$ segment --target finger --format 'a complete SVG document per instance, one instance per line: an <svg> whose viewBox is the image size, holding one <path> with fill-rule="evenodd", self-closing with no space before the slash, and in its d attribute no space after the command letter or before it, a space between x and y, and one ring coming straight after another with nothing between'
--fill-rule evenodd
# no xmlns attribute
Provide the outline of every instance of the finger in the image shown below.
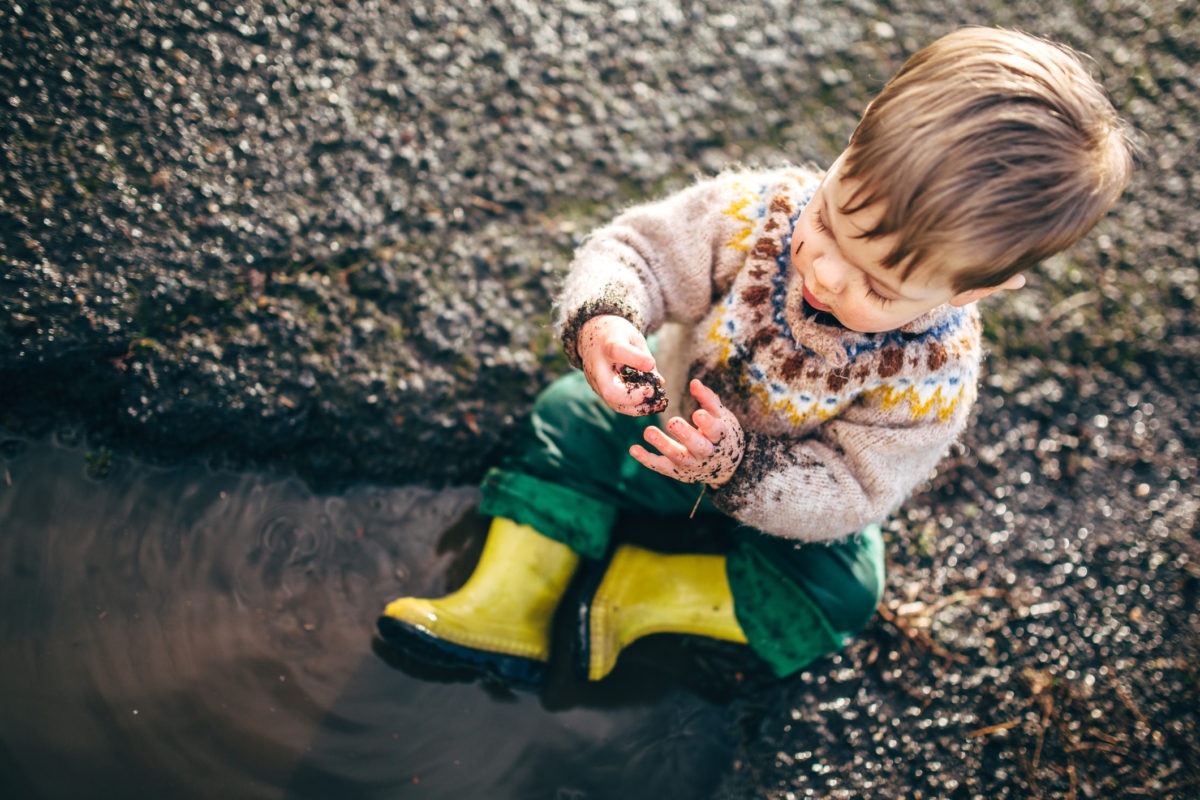
<svg viewBox="0 0 1200 800"><path fill-rule="evenodd" d="M626 401L627 392L624 383L620 381L607 365L599 366L590 366L584 370L585 379L594 392L611 407L615 408Z"/></svg>
<svg viewBox="0 0 1200 800"><path fill-rule="evenodd" d="M636 444L630 447L629 454L642 465L658 473L668 477L676 477L678 473L674 464L668 459L663 456L652 453L640 445Z"/></svg>
<svg viewBox="0 0 1200 800"><path fill-rule="evenodd" d="M604 358L599 358L584 365L584 375L590 387L613 409L627 413L634 407L645 402L648 396L647 387L628 383L621 375L617 366Z"/></svg>
<svg viewBox="0 0 1200 800"><path fill-rule="evenodd" d="M612 360L620 364L626 365L643 372L653 372L656 368L656 363L651 353L643 347L637 347L632 343L619 341L612 344L610 355Z"/></svg>
<svg viewBox="0 0 1200 800"><path fill-rule="evenodd" d="M693 457L684 445L670 437L656 426L649 426L643 434L646 441L660 451L662 455L675 464L689 463Z"/></svg>
<svg viewBox="0 0 1200 800"><path fill-rule="evenodd" d="M674 417L666 423L671 434L694 458L702 460L712 456L714 442L680 417Z"/></svg>
<svg viewBox="0 0 1200 800"><path fill-rule="evenodd" d="M728 429L724 421L704 409L699 409L693 413L692 419L695 426L709 441L715 444L721 441L727 433Z"/></svg>
<svg viewBox="0 0 1200 800"><path fill-rule="evenodd" d="M703 409L707 411L715 417L719 418L724 407L718 396L698 379L693 379L690 383L689 388L694 397Z"/></svg>

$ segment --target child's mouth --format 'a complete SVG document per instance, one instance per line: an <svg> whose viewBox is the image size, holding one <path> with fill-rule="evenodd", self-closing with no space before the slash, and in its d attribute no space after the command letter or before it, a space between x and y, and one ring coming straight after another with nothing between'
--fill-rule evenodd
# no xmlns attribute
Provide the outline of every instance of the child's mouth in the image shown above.
<svg viewBox="0 0 1200 800"><path fill-rule="evenodd" d="M809 306L815 310L828 313L832 311L831 307L821 302L815 298L806 286L802 287L803 298Z"/></svg>

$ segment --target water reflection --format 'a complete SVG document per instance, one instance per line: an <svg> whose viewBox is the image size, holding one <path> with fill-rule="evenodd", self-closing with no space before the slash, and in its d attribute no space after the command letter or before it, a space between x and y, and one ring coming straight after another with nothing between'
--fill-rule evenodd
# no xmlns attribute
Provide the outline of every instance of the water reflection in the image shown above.
<svg viewBox="0 0 1200 800"><path fill-rule="evenodd" d="M9 440L0 456L0 793L4 797L345 797L504 798L703 797L729 764L722 709L662 684L590 697L568 688L538 696L489 693L475 683L417 678L372 652L373 617L385 601L400 593L438 593L464 566L472 527L476 490L362 487L336 495L316 495L299 482L261 475L157 468L116 460L102 479L88 476L88 459L80 451Z"/></svg>

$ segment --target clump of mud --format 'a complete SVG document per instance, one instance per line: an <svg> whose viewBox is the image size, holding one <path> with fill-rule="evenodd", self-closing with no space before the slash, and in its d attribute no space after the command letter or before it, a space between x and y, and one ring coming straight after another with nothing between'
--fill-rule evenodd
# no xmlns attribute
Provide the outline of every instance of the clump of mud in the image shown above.
<svg viewBox="0 0 1200 800"><path fill-rule="evenodd" d="M640 416L646 416L664 411L670 405L666 392L665 380L659 373L641 371L627 365L620 368L619 373L623 381L631 391L643 387L650 387L653 391L642 404L637 407Z"/></svg>

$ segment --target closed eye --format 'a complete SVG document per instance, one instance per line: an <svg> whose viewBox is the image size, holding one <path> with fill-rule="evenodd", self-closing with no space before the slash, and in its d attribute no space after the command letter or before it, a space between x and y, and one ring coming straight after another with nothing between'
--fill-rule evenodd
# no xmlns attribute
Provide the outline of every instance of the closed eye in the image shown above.
<svg viewBox="0 0 1200 800"><path fill-rule="evenodd" d="M823 209L818 209L815 214L814 219L814 227L818 232L825 233L829 230L824 220Z"/></svg>
<svg viewBox="0 0 1200 800"><path fill-rule="evenodd" d="M874 302L882 308L886 308L894 302L894 299L882 295L875 290L869 283L867 286L867 296Z"/></svg>

